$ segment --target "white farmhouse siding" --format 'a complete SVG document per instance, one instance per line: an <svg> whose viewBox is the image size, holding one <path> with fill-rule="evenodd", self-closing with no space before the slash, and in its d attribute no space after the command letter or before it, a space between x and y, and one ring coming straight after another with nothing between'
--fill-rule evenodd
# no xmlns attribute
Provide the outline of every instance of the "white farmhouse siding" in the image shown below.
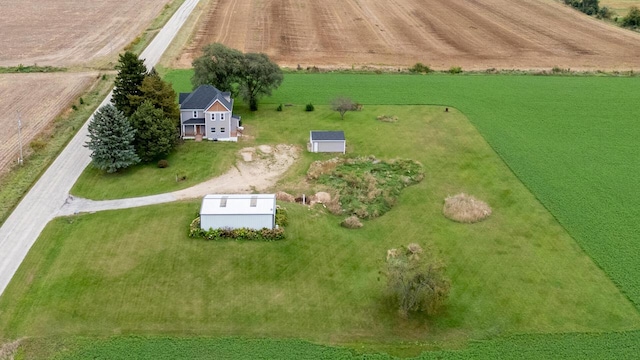
<svg viewBox="0 0 640 360"><path fill-rule="evenodd" d="M226 195L220 194L218 195L206 195L203 199L200 212L201 224L201 228L205 230L221 228L248 228L258 230L264 228L273 229L275 225L276 199L275 194L233 194Z"/></svg>
<svg viewBox="0 0 640 360"><path fill-rule="evenodd" d="M334 152L345 153L346 149L346 141L345 136L343 131L310 131L310 151L318 153L319 152Z"/></svg>

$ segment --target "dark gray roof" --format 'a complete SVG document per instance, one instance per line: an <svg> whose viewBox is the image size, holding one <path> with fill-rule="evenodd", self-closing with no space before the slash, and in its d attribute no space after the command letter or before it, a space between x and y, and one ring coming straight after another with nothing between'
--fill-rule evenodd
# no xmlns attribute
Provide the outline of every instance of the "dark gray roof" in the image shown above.
<svg viewBox="0 0 640 360"><path fill-rule="evenodd" d="M210 85L201 85L193 93L180 93L179 97L180 109L206 110L215 100L219 100L224 106L231 110L233 106L233 100L227 102L226 96L230 96L230 93L226 92L222 92Z"/></svg>
<svg viewBox="0 0 640 360"><path fill-rule="evenodd" d="M205 118L192 118L182 122L185 125L196 125L205 124Z"/></svg>
<svg viewBox="0 0 640 360"><path fill-rule="evenodd" d="M311 138L312 140L323 141L332 141L330 140L336 141L340 140L343 141L345 140L345 136L343 131L311 131Z"/></svg>

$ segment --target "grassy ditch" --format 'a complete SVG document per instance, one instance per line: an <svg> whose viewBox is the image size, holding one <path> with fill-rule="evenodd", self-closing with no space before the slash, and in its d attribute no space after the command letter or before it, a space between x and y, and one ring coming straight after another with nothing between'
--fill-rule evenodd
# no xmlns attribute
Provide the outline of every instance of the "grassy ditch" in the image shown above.
<svg viewBox="0 0 640 360"><path fill-rule="evenodd" d="M149 44L167 22L184 2L184 0L172 0L166 4L160 14L156 17L148 28L123 49L126 51L130 51L139 55Z"/></svg>
<svg viewBox="0 0 640 360"><path fill-rule="evenodd" d="M39 138L34 139L31 147L32 153L25 160L23 166L16 166L0 178L0 224L4 222L21 199L49 165L58 155L78 130L97 108L112 87L112 77L105 76L98 79L88 93L82 95L82 103L78 100L74 102L75 110L63 113L54 120L50 128L45 130Z"/></svg>

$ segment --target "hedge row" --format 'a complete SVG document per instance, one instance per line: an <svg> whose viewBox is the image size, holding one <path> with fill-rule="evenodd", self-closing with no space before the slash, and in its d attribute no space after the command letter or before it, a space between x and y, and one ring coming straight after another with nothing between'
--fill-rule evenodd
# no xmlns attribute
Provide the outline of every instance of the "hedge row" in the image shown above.
<svg viewBox="0 0 640 360"><path fill-rule="evenodd" d="M274 241L285 239L284 229L280 227L273 229L264 228L259 230L244 228L233 229L229 228L223 228L204 230L200 228L200 217L198 217L192 221L189 231L189 237L193 238L200 237L206 240L224 240L228 239L237 240Z"/></svg>

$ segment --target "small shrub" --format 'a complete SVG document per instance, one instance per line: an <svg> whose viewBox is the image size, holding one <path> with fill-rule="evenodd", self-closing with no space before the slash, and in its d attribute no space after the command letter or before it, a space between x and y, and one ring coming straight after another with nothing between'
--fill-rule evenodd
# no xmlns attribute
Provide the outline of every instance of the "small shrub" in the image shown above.
<svg viewBox="0 0 640 360"><path fill-rule="evenodd" d="M285 208L278 206L276 207L275 224L279 226L279 227L283 227L288 225L288 219L287 212L286 208Z"/></svg>
<svg viewBox="0 0 640 360"><path fill-rule="evenodd" d="M341 221L341 226L346 228L351 229L361 228L363 225L359 218L357 216L353 215Z"/></svg>
<svg viewBox="0 0 640 360"><path fill-rule="evenodd" d="M75 111L79 110L78 109L78 107L74 104L70 107Z"/></svg>
<svg viewBox="0 0 640 360"><path fill-rule="evenodd" d="M629 11L629 12L622 20L622 26L625 27L635 29L639 27L640 27L640 9L636 6L632 6Z"/></svg>
<svg viewBox="0 0 640 360"><path fill-rule="evenodd" d="M386 122L393 123L398 121L398 120L397 116L387 115L380 115L382 116L378 116L377 119L378 120L382 122Z"/></svg>
<svg viewBox="0 0 640 360"><path fill-rule="evenodd" d="M280 112L283 111L283 105L281 104L279 104L276 109L276 111Z"/></svg>
<svg viewBox="0 0 640 360"><path fill-rule="evenodd" d="M305 111L310 112L314 111L314 105L312 103L308 103L305 107Z"/></svg>
<svg viewBox="0 0 640 360"><path fill-rule="evenodd" d="M36 152L43 149L46 145L47 144L45 140L41 138L37 138L37 139L32 140L30 144L29 144L32 150L36 151Z"/></svg>
<svg viewBox="0 0 640 360"><path fill-rule="evenodd" d="M391 306L397 309L400 315L405 318L414 313L422 312L428 315L434 315L444 308L451 288L450 280L445 275L445 266L434 257L431 251L425 253L420 245L413 243L405 247L391 249L387 250L385 274L387 278L386 297Z"/></svg>
<svg viewBox="0 0 640 360"><path fill-rule="evenodd" d="M107 80L107 78L106 74L103 74L101 78L103 81L106 80Z"/></svg>
<svg viewBox="0 0 640 360"><path fill-rule="evenodd" d="M419 62L412 67L408 70L412 73L423 74L427 74L431 72L432 71L428 65L425 65Z"/></svg>
<svg viewBox="0 0 640 360"><path fill-rule="evenodd" d="M158 168L167 168L169 165L168 161L164 159L160 160L159 160L157 164Z"/></svg>
<svg viewBox="0 0 640 360"><path fill-rule="evenodd" d="M81 96L79 99L79 102L82 106L84 104L84 100Z"/></svg>
<svg viewBox="0 0 640 360"><path fill-rule="evenodd" d="M449 73L454 74L459 74L463 72L462 68L458 66L453 66L449 69Z"/></svg>
<svg viewBox="0 0 640 360"><path fill-rule="evenodd" d="M285 239L284 228L269 229L265 228L257 230L246 228L230 229L232 228L222 228L205 230L201 229L200 217L198 215L191 223L189 227L189 232L188 236L192 238L202 238L206 240L242 240L275 241Z"/></svg>

